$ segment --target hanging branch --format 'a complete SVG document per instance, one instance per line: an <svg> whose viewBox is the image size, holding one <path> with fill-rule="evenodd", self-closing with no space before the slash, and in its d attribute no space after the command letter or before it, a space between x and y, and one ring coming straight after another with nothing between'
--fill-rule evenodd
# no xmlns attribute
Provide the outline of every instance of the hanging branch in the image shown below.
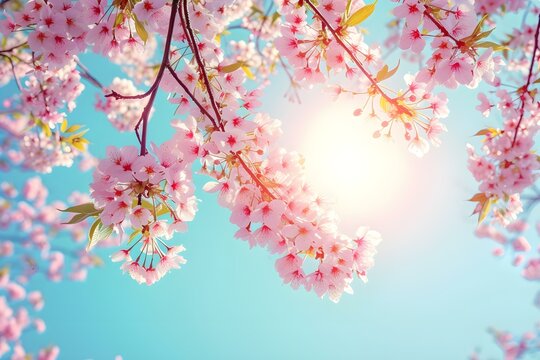
<svg viewBox="0 0 540 360"><path fill-rule="evenodd" d="M537 50L538 50L539 42L538 40L540 31L540 16L539 14L535 35L534 46L530 65L526 84L517 91L521 91L520 98L521 102L520 106L519 115L519 120L516 127L512 143L512 147L514 146L517 139L518 132L524 116L525 110L525 98L528 93L530 97L531 96L529 92L529 87L531 83L533 71Z"/></svg>
<svg viewBox="0 0 540 360"><path fill-rule="evenodd" d="M396 98L393 98L386 94L379 85L373 76L363 65L358 59L349 46L347 46L340 36L330 23L322 14L313 3L312 0L305 0L305 2L311 9L315 15L325 26L330 32L333 36L337 42L347 53L358 68L366 77L380 96L384 98L388 102L394 106L398 111L409 116L414 116L409 109L399 103Z"/></svg>
<svg viewBox="0 0 540 360"><path fill-rule="evenodd" d="M211 85L201 56L198 47L195 36L193 30L191 26L188 8L187 4L187 0L182 0L182 4L183 14L181 14L181 19L184 27L187 31L186 35L190 38L189 44L191 48L199 68L199 71L203 79L210 101L210 103L216 115L217 123L222 131L224 131L224 127L220 112L217 106Z"/></svg>

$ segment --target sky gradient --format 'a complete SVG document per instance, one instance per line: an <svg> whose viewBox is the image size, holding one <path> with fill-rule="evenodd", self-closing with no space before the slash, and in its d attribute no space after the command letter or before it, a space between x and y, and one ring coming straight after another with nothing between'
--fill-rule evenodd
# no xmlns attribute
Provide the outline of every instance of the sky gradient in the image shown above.
<svg viewBox="0 0 540 360"><path fill-rule="evenodd" d="M367 119L352 116L353 108L349 101L334 102L319 88L302 92L302 104L289 104L283 96L288 84L283 76L277 76L273 84L264 91L262 110L283 121L283 147L305 153L308 172L314 179L315 187L334 200L344 230L352 233L358 225L368 225L382 233L383 240L367 285L358 280L353 283L354 295L345 294L339 304L282 284L274 268L275 256L233 238L235 227L228 222L229 211L218 206L214 194L206 194L201 190L206 178L196 175L199 210L187 233L176 236L174 241L184 243L188 263L180 270L174 271L152 286L138 285L106 258L115 250L97 250L106 259L103 267L91 270L87 282L54 284L38 277L31 288L43 290L46 303L40 315L47 322L47 331L43 335L28 334L25 342L31 349L54 343L61 347L60 359L111 359L118 354L129 359L464 359L477 347L487 357L499 355L486 329L491 325L521 333L531 328L538 317L538 310L531 305L538 286L522 279L510 264L511 258L498 259L491 256L492 243L473 236L476 219L469 216L474 207L466 201L475 191L476 185L466 168L465 143L475 140L470 136L489 122L476 111L476 92L465 88L449 93L451 114L445 121L449 131L442 136L443 145L419 159L408 153L402 140L387 144L371 138L372 126ZM89 127L90 151L100 158L108 145L136 144L135 134L118 134L106 120L106 116L93 110L95 91L89 84L70 120L74 123L86 123ZM43 177L53 199L63 199L73 190L86 191L92 175L72 169L59 169ZM168 125L172 112L162 93L149 126L150 140L159 143L169 138L172 133ZM81 58L107 84L117 73L117 69L96 56L86 55ZM388 4L383 4L368 24L384 23ZM31 174L15 173L10 180L20 182ZM372 30L370 36L379 41L382 33ZM399 70L402 76L407 68L406 64ZM55 239L58 246L67 239ZM333 161L340 153L339 166ZM489 119L492 125L500 119Z"/></svg>

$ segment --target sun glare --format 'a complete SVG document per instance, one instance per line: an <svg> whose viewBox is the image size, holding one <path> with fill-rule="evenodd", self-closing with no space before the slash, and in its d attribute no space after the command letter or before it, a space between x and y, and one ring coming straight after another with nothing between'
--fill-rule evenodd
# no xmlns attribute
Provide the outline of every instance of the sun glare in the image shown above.
<svg viewBox="0 0 540 360"><path fill-rule="evenodd" d="M376 129L376 122L371 120L366 116L353 116L351 104L334 103L332 106L311 115L299 142L296 148L306 157L306 167L308 178L317 190L335 203L335 207L342 218L354 217L367 220L398 206L409 181L408 164L408 154L404 145L392 140L374 139L372 135Z"/></svg>

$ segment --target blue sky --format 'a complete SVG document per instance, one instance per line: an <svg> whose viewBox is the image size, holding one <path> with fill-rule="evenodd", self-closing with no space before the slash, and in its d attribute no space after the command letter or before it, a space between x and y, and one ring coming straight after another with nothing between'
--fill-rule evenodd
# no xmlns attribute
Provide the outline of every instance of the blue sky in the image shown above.
<svg viewBox="0 0 540 360"><path fill-rule="evenodd" d="M463 359L478 346L484 355L498 355L486 330L490 325L519 332L532 328L539 314L531 304L538 286L522 279L508 258L497 259L489 255L493 244L473 237L475 219L470 217L472 205L466 201L475 191L476 185L466 169L465 143L475 140L470 136L487 123L477 112L475 91L464 89L450 93L451 116L446 120L449 132L443 136L443 145L420 160L405 152L407 146L399 140L392 144L382 144L370 136L371 125L364 119L352 117L348 102L334 103L318 88L302 92L302 105L287 103L283 97L288 83L279 75L265 93L263 110L283 121L284 137L281 144L289 149L307 152L307 166L321 191L337 200L336 207L345 230L353 232L357 225L369 225L382 233L383 239L367 284L354 281L355 295L345 295L339 305L283 284L274 269L275 258L262 249L249 249L247 244L233 238L235 227L228 222L229 212L217 205L215 196L203 193L204 176L197 176L199 211L188 232L176 238L186 246L187 265L150 287L137 284L106 259L104 266L91 271L86 282L52 284L38 277L32 287L42 289L47 303L41 315L47 322L47 332L42 335L29 334L25 343L31 348L49 344L60 345L62 359L111 359L119 353L126 359L410 359ZM91 151L100 158L108 145L136 144L135 134L117 134L102 113L93 110L95 92L89 84L70 120L74 123L86 123L90 129ZM313 147L327 153L345 140L317 138L320 129L336 128L344 134L358 134L362 153L347 152L342 155L357 170L352 178L324 170L332 161L310 157ZM58 169L43 178L53 198L63 199L73 190L85 191L92 177L73 169ZM171 110L161 93L149 130L151 140L160 142L168 138ZM106 84L118 71L95 56L84 56L82 61ZM376 24L385 19L388 4L383 4L369 24ZM31 174L15 174L10 178L19 183ZM381 187L368 179L374 176L386 180ZM369 159L376 157L382 165L373 167ZM379 41L381 32L372 31L370 36ZM113 250L99 251L106 258ZM54 239L59 246L67 239Z"/></svg>

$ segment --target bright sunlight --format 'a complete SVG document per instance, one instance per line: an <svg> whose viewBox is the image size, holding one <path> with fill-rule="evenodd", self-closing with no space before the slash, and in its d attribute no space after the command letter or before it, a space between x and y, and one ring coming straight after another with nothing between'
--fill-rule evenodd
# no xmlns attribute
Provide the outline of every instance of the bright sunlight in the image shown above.
<svg viewBox="0 0 540 360"><path fill-rule="evenodd" d="M356 217L369 218L393 208L401 207L398 199L405 198L402 193L410 180L410 155L403 150L403 144L399 144L399 140L374 139L372 135L377 128L377 122L373 121L366 115L354 116L350 109L354 107L344 101L336 101L310 115L310 120L304 123L306 133L302 133L301 142L297 144L299 150L305 157L308 177L316 188L330 200L335 202L336 211L340 214L352 214Z"/></svg>

